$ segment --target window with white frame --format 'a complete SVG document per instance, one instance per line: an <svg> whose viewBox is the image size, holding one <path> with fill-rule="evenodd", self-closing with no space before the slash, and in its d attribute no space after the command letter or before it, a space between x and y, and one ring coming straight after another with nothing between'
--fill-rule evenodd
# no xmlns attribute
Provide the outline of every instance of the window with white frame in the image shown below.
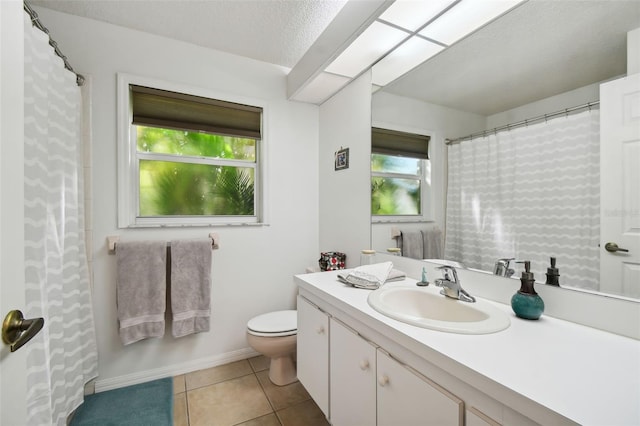
<svg viewBox="0 0 640 426"><path fill-rule="evenodd" d="M429 136L387 129L372 127L371 182L371 212L373 221L415 221L428 220L430 190L430 165L428 154Z"/></svg>
<svg viewBox="0 0 640 426"><path fill-rule="evenodd" d="M119 105L123 110L120 115L120 140L119 200L121 204L119 211L119 227L138 226L204 225L260 223L261 156L263 107L209 97L189 89L183 90L160 83L154 83L130 76L119 75Z"/></svg>

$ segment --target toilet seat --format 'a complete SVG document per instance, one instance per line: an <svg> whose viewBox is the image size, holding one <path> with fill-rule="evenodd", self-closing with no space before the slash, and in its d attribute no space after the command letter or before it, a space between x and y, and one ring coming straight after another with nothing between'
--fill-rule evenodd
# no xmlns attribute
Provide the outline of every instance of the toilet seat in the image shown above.
<svg viewBox="0 0 640 426"><path fill-rule="evenodd" d="M297 310L285 310L281 311L272 312L260 315L249 320L247 324L247 333L257 336L272 337L278 337L289 336L297 334Z"/></svg>

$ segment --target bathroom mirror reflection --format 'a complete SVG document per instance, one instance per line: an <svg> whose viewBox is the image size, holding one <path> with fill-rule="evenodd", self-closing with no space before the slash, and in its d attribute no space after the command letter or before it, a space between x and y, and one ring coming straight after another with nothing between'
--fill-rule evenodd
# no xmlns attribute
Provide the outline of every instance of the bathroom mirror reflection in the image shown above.
<svg viewBox="0 0 640 426"><path fill-rule="evenodd" d="M497 141L467 141L445 146L445 139L454 139L580 106L584 108L563 118L585 115L586 124L572 126L593 127L587 139L595 140L595 150L599 150L599 114L600 84L627 75L627 33L640 27L640 1L561 1L531 0L526 2L444 51L389 85L376 91L372 98L372 126L425 134L430 137L427 184L429 201L425 215L419 220L388 220L380 216L371 216L371 248L383 252L400 244L396 234L439 229L444 232L454 232L446 228L447 187L452 190L453 181L468 170L457 162L452 166L452 157L460 146L475 144L474 150L482 153L475 164L488 164L496 158ZM600 256L624 256L624 253L609 253L600 248L600 191L620 192L620 189L600 188L599 156L597 152L590 159L592 169L584 171L585 181L575 182L575 187L592 186L596 191L584 196L595 200L588 208L577 207L582 201L566 204L566 200L577 195L570 192L553 193L555 183L578 179L568 173L570 169L582 166L587 160L573 164L567 159L555 167L552 181L541 179L536 185L545 186L528 199L535 200L543 192L550 194L548 199L527 204L527 195L501 212L492 232L506 227L517 208L530 206L528 220L535 224L537 205L563 212L574 207L580 211L580 218L567 225L567 215L558 214L559 226L570 225L581 238L581 246L564 253L552 244L546 245L544 236L532 235L530 239L544 255L527 251L526 244L516 241L503 247L503 254L494 253L477 263L474 256L471 267L492 272L498 258L540 259L535 264L536 281L544 283L551 256L556 257L561 286L640 300L640 279L634 275L637 286L618 288L600 279ZM476 182L486 190L465 195L475 198L472 208L483 204L496 191L486 188L487 182ZM514 165L516 175L527 170L528 162L524 160ZM512 182L512 178L500 173L493 180ZM516 279L521 269L520 265L510 265ZM441 257L453 252L449 246L442 249ZM636 210L630 219L640 223L640 218ZM465 259L450 256L446 259L465 263ZM528 131L537 124L533 122L522 129ZM521 189L512 186L507 192L512 193ZM504 135L516 133L511 127ZM582 265L574 261L583 256ZM481 242L475 251L483 251ZM446 244L452 242L450 233Z"/></svg>

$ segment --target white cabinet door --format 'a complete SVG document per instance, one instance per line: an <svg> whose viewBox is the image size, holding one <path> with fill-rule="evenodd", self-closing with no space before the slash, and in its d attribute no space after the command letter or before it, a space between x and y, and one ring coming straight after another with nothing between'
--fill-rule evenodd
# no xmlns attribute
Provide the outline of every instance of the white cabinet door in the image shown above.
<svg viewBox="0 0 640 426"><path fill-rule="evenodd" d="M381 349L377 351L377 422L378 426L414 426L418 425L459 426L463 425L463 402L434 383L393 359Z"/></svg>
<svg viewBox="0 0 640 426"><path fill-rule="evenodd" d="M330 418L332 426L376 425L376 347L362 338L349 328L337 320L331 317L330 324Z"/></svg>
<svg viewBox="0 0 640 426"><path fill-rule="evenodd" d="M491 418L474 407L472 407L466 410L466 419L465 426L502 426L498 422Z"/></svg>
<svg viewBox="0 0 640 426"><path fill-rule="evenodd" d="M297 296L297 323L298 327L297 340L297 377L327 418L329 415L329 316L300 296Z"/></svg>

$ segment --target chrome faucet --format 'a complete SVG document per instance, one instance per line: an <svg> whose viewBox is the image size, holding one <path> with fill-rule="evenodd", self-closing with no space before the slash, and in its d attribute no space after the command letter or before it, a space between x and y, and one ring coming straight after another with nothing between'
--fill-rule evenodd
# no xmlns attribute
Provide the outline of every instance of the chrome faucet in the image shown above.
<svg viewBox="0 0 640 426"><path fill-rule="evenodd" d="M509 268L511 260L512 262L516 258L501 258L496 261L494 267L493 274L499 276L507 277L508 278L512 276L514 272L514 269Z"/></svg>
<svg viewBox="0 0 640 426"><path fill-rule="evenodd" d="M440 293L448 297L467 302L475 302L476 300L473 296L469 295L461 286L457 274L455 267L451 265L444 265L436 268L441 271L442 269L443 277L435 280L435 285L443 288Z"/></svg>

